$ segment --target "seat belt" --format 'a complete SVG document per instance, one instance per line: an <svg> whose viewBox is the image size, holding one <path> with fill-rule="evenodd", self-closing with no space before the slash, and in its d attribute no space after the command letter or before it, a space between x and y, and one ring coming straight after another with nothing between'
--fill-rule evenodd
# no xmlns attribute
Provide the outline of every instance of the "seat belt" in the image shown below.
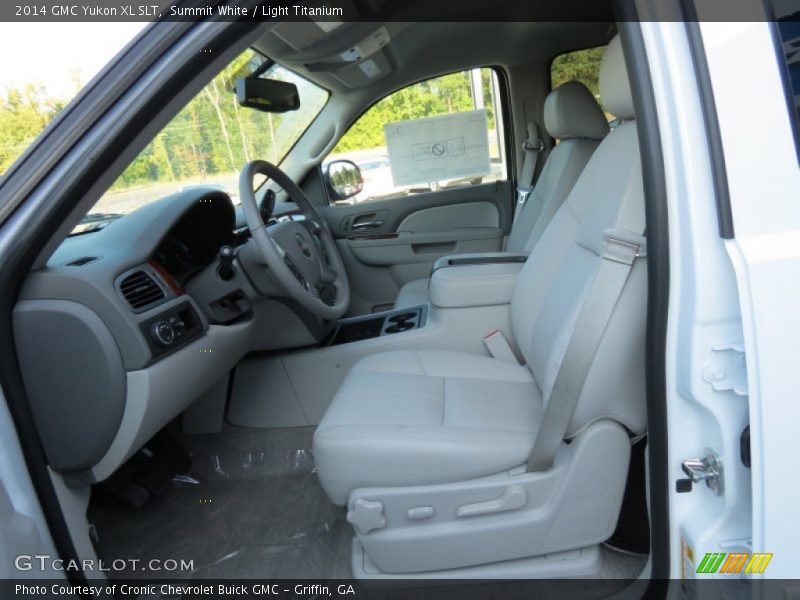
<svg viewBox="0 0 800 600"><path fill-rule="evenodd" d="M514 223L516 222L526 203L533 189L533 180L539 156L543 150L544 146L539 136L538 127L535 122L527 123L527 136L522 145L522 149L524 154L522 170L517 187L517 204L514 214Z"/></svg>
<svg viewBox="0 0 800 600"><path fill-rule="evenodd" d="M566 433L584 386L589 371L615 307L618 302L636 259L646 256L645 221L644 204L640 195L628 193L623 199L616 220L614 228L605 230L603 237L604 246L598 270L580 309L575 325L557 373L527 467L528 472L547 470L552 466L557 451Z"/></svg>

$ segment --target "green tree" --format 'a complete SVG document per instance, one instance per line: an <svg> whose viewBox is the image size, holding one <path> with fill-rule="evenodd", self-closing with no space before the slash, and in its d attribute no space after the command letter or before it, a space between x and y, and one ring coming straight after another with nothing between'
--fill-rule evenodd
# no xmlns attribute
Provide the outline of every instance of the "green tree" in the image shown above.
<svg viewBox="0 0 800 600"><path fill-rule="evenodd" d="M338 153L385 146L384 125L398 121L423 118L472 110L475 108L473 99L469 72L462 71L421 82L399 90L377 102L359 118L339 141L331 153ZM484 100L491 129L494 125L494 111L491 100L491 70L482 68L482 84Z"/></svg>
<svg viewBox="0 0 800 600"><path fill-rule="evenodd" d="M559 55L553 62L551 68L551 85L553 89L570 80L577 80L584 84L595 96L599 96L599 72L602 55L606 46L602 46Z"/></svg>
<svg viewBox="0 0 800 600"><path fill-rule="evenodd" d="M47 96L44 87L40 84L29 84L21 88L10 88L4 97L0 98L0 175L2 175L65 105L64 100Z"/></svg>

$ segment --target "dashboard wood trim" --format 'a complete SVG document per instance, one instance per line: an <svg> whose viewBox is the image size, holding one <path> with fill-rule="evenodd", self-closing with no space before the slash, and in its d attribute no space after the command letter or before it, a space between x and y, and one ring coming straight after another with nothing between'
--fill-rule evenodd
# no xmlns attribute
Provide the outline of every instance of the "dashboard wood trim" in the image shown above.
<svg viewBox="0 0 800 600"><path fill-rule="evenodd" d="M158 261L152 259L147 262L153 269L177 296L180 296L186 294L184 290L172 276Z"/></svg>

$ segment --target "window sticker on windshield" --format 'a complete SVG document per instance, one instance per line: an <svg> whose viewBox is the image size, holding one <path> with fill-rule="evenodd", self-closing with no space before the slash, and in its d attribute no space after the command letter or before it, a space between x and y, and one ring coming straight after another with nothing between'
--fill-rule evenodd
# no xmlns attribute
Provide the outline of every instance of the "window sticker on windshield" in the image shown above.
<svg viewBox="0 0 800 600"><path fill-rule="evenodd" d="M386 143L394 186L409 185L487 175L490 171L487 117L485 109L447 115L389 123L384 126Z"/></svg>

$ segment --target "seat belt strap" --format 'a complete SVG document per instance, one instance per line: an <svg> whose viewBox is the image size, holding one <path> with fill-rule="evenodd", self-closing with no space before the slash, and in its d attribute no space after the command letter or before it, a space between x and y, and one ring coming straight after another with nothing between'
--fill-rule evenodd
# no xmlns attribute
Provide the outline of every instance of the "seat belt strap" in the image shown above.
<svg viewBox="0 0 800 600"><path fill-rule="evenodd" d="M527 467L528 472L547 470L552 466L556 453L566 434L592 364L606 329L636 260L646 255L644 204L640 195L627 193L621 204L614 228L605 230L603 238L603 250L598 270L580 309L569 341L557 373Z"/></svg>
<svg viewBox="0 0 800 600"><path fill-rule="evenodd" d="M517 188L517 204L514 214L514 223L518 219L533 189L533 180L535 173L538 159L543 149L543 144L539 136L538 127L535 122L527 123L527 136L522 146L523 154L523 165Z"/></svg>

